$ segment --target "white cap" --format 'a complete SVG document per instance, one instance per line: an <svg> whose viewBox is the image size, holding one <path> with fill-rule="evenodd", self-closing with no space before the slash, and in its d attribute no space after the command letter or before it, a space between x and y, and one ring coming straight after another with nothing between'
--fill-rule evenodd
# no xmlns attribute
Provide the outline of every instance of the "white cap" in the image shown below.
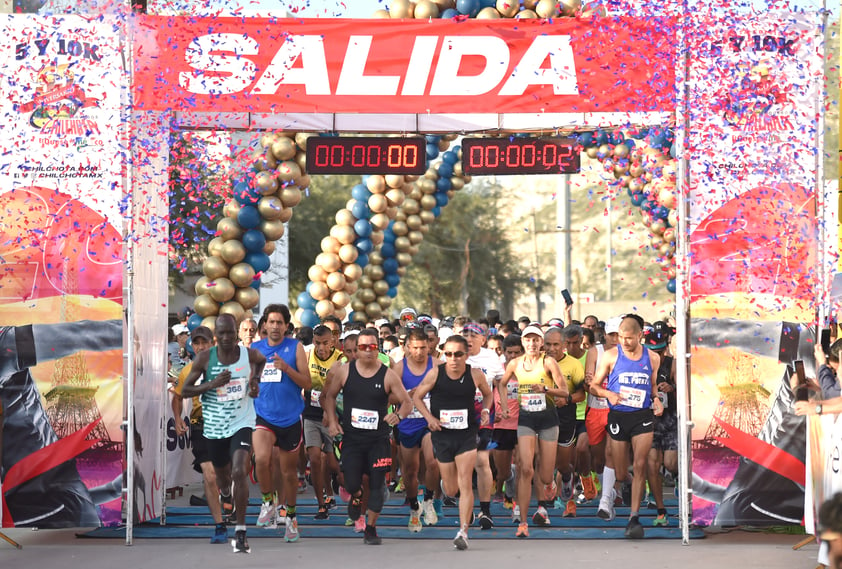
<svg viewBox="0 0 842 569"><path fill-rule="evenodd" d="M438 330L439 345L443 345L450 337L454 335L453 329L445 327Z"/></svg>
<svg viewBox="0 0 842 569"><path fill-rule="evenodd" d="M182 334L190 334L189 328L185 325L179 323L172 326L172 331L175 336Z"/></svg>
<svg viewBox="0 0 842 569"><path fill-rule="evenodd" d="M617 333L619 332L619 328L622 321L622 317L614 317L606 321L605 328L605 334Z"/></svg>
<svg viewBox="0 0 842 569"><path fill-rule="evenodd" d="M352 336L356 336L359 335L359 331L355 329L354 330L350 330L343 333L341 337L342 342L343 341Z"/></svg>
<svg viewBox="0 0 842 569"><path fill-rule="evenodd" d="M531 324L522 330L521 336L524 337L530 334L534 334L539 336L541 338L545 337L543 332L538 324Z"/></svg>
<svg viewBox="0 0 842 569"><path fill-rule="evenodd" d="M374 322L375 327L379 329L381 327L384 325L389 324L389 320L385 319L386 318L382 318L377 320Z"/></svg>

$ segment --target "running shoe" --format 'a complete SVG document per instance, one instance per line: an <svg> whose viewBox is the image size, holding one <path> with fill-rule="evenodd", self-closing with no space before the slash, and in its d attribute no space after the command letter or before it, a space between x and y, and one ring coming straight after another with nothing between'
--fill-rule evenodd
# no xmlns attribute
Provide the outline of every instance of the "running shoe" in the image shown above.
<svg viewBox="0 0 842 569"><path fill-rule="evenodd" d="M543 506L539 506L532 518L533 524L539 526L547 527L551 525L550 522L547 510Z"/></svg>
<svg viewBox="0 0 842 569"><path fill-rule="evenodd" d="M346 490L344 486L340 486L338 494L340 498L342 501L347 503L351 501L351 497L350 493Z"/></svg>
<svg viewBox="0 0 842 569"><path fill-rule="evenodd" d="M410 509L410 515L408 525L409 532L416 533L420 532L422 528L422 524L420 519L421 513L420 507L416 509Z"/></svg>
<svg viewBox="0 0 842 569"><path fill-rule="evenodd" d="M336 507L336 500L334 496L325 496L324 501L324 505L326 509L330 510Z"/></svg>
<svg viewBox="0 0 842 569"><path fill-rule="evenodd" d="M456 549L462 551L468 549L468 538L463 530L459 530L454 539L453 542Z"/></svg>
<svg viewBox="0 0 842 569"><path fill-rule="evenodd" d="M501 492L497 492L493 495L492 500L492 502L497 503L503 503L505 499L505 495Z"/></svg>
<svg viewBox="0 0 842 569"><path fill-rule="evenodd" d="M554 480L551 484L547 484L543 486L544 498L547 501L554 500L556 496L558 488L557 489L557 485ZM566 485L563 484L563 494L565 488L566 490Z"/></svg>
<svg viewBox="0 0 842 569"><path fill-rule="evenodd" d="M513 499L507 496L504 496L503 507L505 509L512 509L514 505L514 503Z"/></svg>
<svg viewBox="0 0 842 569"><path fill-rule="evenodd" d="M653 521L653 527L665 527L669 525L669 516L666 514L659 514Z"/></svg>
<svg viewBox="0 0 842 569"><path fill-rule="evenodd" d="M597 494L595 485L591 474L589 474L581 477L581 482L583 489L583 493L585 500L591 500L595 498Z"/></svg>
<svg viewBox="0 0 842 569"><path fill-rule="evenodd" d="M625 530L625 536L632 539L644 539L644 529L642 525L639 521L637 517L633 517L629 522Z"/></svg>
<svg viewBox="0 0 842 569"><path fill-rule="evenodd" d="M363 533L366 528L366 521L365 517L361 516L354 522L353 521L354 529L355 533Z"/></svg>
<svg viewBox="0 0 842 569"><path fill-rule="evenodd" d="M425 524L429 526L438 524L438 515L435 509L434 504L435 500L424 500L422 506L422 515L423 515Z"/></svg>
<svg viewBox="0 0 842 569"><path fill-rule="evenodd" d="M364 543L368 545L379 545L382 543L382 539L378 536L376 531L376 527L370 526L366 526L364 530Z"/></svg>
<svg viewBox="0 0 842 569"><path fill-rule="evenodd" d="M457 502L456 498L447 496L443 496L443 505L449 507L455 507L457 506Z"/></svg>
<svg viewBox="0 0 842 569"><path fill-rule="evenodd" d="M576 517L577 513L577 505L575 500L570 499L572 500L568 500L562 517L568 518L569 517Z"/></svg>
<svg viewBox="0 0 842 569"><path fill-rule="evenodd" d="M656 510L658 509L657 502L653 499L649 497L648 496L646 500L645 501L647 509L652 509Z"/></svg>
<svg viewBox="0 0 842 569"><path fill-rule="evenodd" d="M257 527L270 527L275 525L276 517L274 504L271 502L263 501L261 507L260 512L256 523Z"/></svg>
<svg viewBox="0 0 842 569"><path fill-rule="evenodd" d="M241 530L235 532L235 539L231 541L234 553L250 553L250 549L246 535L246 531Z"/></svg>
<svg viewBox="0 0 842 569"><path fill-rule="evenodd" d="M276 508L276 526L285 523L287 516L286 506L281 505Z"/></svg>
<svg viewBox="0 0 842 569"><path fill-rule="evenodd" d="M481 512L478 518L477 517L481 530L488 530L493 529L494 525L493 518L489 515L484 514L486 513Z"/></svg>
<svg viewBox="0 0 842 569"><path fill-rule="evenodd" d="M597 517L607 521L611 521L615 519L615 508L614 503L613 490L612 493L608 495L608 500L602 499L597 512Z"/></svg>
<svg viewBox="0 0 842 569"><path fill-rule="evenodd" d="M559 510L564 508L565 506L565 502L563 502L561 496L558 496L554 501L553 505L553 509Z"/></svg>
<svg viewBox="0 0 842 569"><path fill-rule="evenodd" d="M433 507L436 514L438 518L440 518L444 517L443 510L443 501L440 499L435 499L434 497L433 502Z"/></svg>
<svg viewBox="0 0 842 569"><path fill-rule="evenodd" d="M398 481L393 491L393 492L398 493L402 493L406 490L405 489L403 482L403 478L401 477Z"/></svg>
<svg viewBox="0 0 842 569"><path fill-rule="evenodd" d="M220 494L220 499L221 509L223 520L228 523L231 523L235 516L233 501L232 495L226 496Z"/></svg>
<svg viewBox="0 0 842 569"><path fill-rule="evenodd" d="M518 504L517 503L513 502L512 513L512 519L513 523L517 521L520 517L520 509Z"/></svg>
<svg viewBox="0 0 842 569"><path fill-rule="evenodd" d="M563 502L569 501L573 496L573 480L572 475L570 479L566 482L562 481L561 491L560 496Z"/></svg>
<svg viewBox="0 0 842 569"><path fill-rule="evenodd" d="M315 520L325 520L329 519L329 514L328 509L326 506L323 506L319 507L317 512L314 517Z"/></svg>
<svg viewBox="0 0 842 569"><path fill-rule="evenodd" d="M228 539L227 532L227 527L223 524L218 524L215 529L214 534L210 539L210 543L215 544L222 544L227 543Z"/></svg>
<svg viewBox="0 0 842 569"><path fill-rule="evenodd" d="M525 538L529 538L528 524L525 522L521 522L518 526L516 533L516 537Z"/></svg>
<svg viewBox="0 0 842 569"><path fill-rule="evenodd" d="M352 520L356 521L356 520L360 519L361 513L361 499L358 497L350 500L348 504L348 517Z"/></svg>
<svg viewBox="0 0 842 569"><path fill-rule="evenodd" d="M299 477L298 484L298 488L297 490L298 494L302 494L306 491L307 485L305 478L303 478Z"/></svg>
<svg viewBox="0 0 842 569"><path fill-rule="evenodd" d="M287 542L294 542L298 541L299 537L299 532L298 525L296 517L287 517L285 525L285 529L284 540Z"/></svg>

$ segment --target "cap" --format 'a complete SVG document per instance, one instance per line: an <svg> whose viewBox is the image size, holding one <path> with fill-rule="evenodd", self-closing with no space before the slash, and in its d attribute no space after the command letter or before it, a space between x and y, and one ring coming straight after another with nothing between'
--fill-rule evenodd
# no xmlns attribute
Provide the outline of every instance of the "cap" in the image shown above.
<svg viewBox="0 0 842 569"><path fill-rule="evenodd" d="M348 330L342 335L340 339L343 341L352 336L356 336L360 334L358 330Z"/></svg>
<svg viewBox="0 0 842 569"><path fill-rule="evenodd" d="M383 318L376 320L374 323L375 327L378 328L382 327L384 325L389 324L389 323L388 319Z"/></svg>
<svg viewBox="0 0 842 569"><path fill-rule="evenodd" d="M426 314L422 314L418 315L417 320L420 324L424 325L429 324L433 324L433 320L431 316Z"/></svg>
<svg viewBox="0 0 842 569"><path fill-rule="evenodd" d="M543 326L554 327L558 327L563 328L564 326L564 322L562 319L558 318L552 318Z"/></svg>
<svg viewBox="0 0 842 569"><path fill-rule="evenodd" d="M670 337L673 333L671 328L665 322L657 321L652 326L650 330L645 333L644 338L644 344L649 348L657 350L665 348L669 341Z"/></svg>
<svg viewBox="0 0 842 569"><path fill-rule="evenodd" d="M438 330L439 344L440 345L444 344L450 337L454 335L452 328L444 327Z"/></svg>
<svg viewBox="0 0 842 569"><path fill-rule="evenodd" d="M407 307L402 309L399 315L399 319L404 320L404 319L409 320L415 320L417 317L417 312L413 308Z"/></svg>
<svg viewBox="0 0 842 569"><path fill-rule="evenodd" d="M194 340L198 338L203 338L209 342L213 342L213 332L208 327L204 326L198 326L192 331L191 335L191 339Z"/></svg>
<svg viewBox="0 0 842 569"><path fill-rule="evenodd" d="M538 324L530 324L522 331L521 336L524 337L530 334L534 334L539 336L541 338L545 337L544 336L543 332Z"/></svg>
<svg viewBox="0 0 842 569"><path fill-rule="evenodd" d="M622 317L615 317L607 320L604 328L606 334L617 333L619 332L619 328L622 321Z"/></svg>
<svg viewBox="0 0 842 569"><path fill-rule="evenodd" d="M190 332L187 326L179 323L172 326L172 333L176 336L183 334L189 334Z"/></svg>
<svg viewBox="0 0 842 569"><path fill-rule="evenodd" d="M462 331L463 334L471 333L479 335L485 335L480 325L474 322L469 322L463 326Z"/></svg>

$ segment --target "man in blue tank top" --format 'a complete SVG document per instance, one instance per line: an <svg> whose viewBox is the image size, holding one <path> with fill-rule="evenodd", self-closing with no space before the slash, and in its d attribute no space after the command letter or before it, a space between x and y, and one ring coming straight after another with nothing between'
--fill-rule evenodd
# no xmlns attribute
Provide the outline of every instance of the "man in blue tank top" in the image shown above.
<svg viewBox="0 0 842 569"><path fill-rule="evenodd" d="M639 539L644 537L644 531L639 519L639 509L645 486L647 459L652 443L655 419L654 415L661 416L664 407L657 395L656 375L660 364L659 356L642 345L643 331L642 321L637 316L625 316L619 326L619 346L605 351L590 387L591 395L605 398L609 401L608 429L610 450L617 478L615 486L626 481L630 446L633 454L633 478L631 488L631 512L625 535L630 538ZM609 512L609 519L614 519L613 504ZM608 376L607 388L602 387L603 381Z"/></svg>

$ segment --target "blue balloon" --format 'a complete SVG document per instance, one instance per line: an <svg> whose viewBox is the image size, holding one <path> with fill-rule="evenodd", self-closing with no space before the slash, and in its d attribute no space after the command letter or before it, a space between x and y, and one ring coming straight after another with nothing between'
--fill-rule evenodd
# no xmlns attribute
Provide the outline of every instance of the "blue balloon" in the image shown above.
<svg viewBox="0 0 842 569"><path fill-rule="evenodd" d="M198 313L194 313L190 315L187 321L187 325L188 329L192 332L196 328L201 325L203 319Z"/></svg>
<svg viewBox="0 0 842 569"><path fill-rule="evenodd" d="M363 268L368 265L369 261L368 256L367 254L361 253L360 255L359 253L357 260L356 259L356 264Z"/></svg>
<svg viewBox="0 0 842 569"><path fill-rule="evenodd" d="M458 162L458 154L452 150L448 150L442 154L442 162L452 165Z"/></svg>
<svg viewBox="0 0 842 569"><path fill-rule="evenodd" d="M449 199L446 193L442 193L436 192L438 193L434 194L436 200L437 206L442 207L446 206L448 204L449 200Z"/></svg>
<svg viewBox="0 0 842 569"><path fill-rule="evenodd" d="M367 201L371 194L370 190L363 184L356 184L352 189L351 194L354 199L361 201Z"/></svg>
<svg viewBox="0 0 842 569"><path fill-rule="evenodd" d="M244 233L242 238L242 242L247 251L254 252L262 252L266 244L266 238L262 231L255 229L250 229Z"/></svg>
<svg viewBox="0 0 842 569"><path fill-rule="evenodd" d="M659 205L652 209L651 214L655 219L666 220L669 214L669 209L663 206Z"/></svg>
<svg viewBox="0 0 842 569"><path fill-rule="evenodd" d="M390 287L397 287L400 282L400 276L396 274L386 274L384 279Z"/></svg>
<svg viewBox="0 0 842 569"><path fill-rule="evenodd" d="M443 19L451 19L456 17L459 16L459 12L456 10L452 8L448 8L442 12L440 17Z"/></svg>
<svg viewBox="0 0 842 569"><path fill-rule="evenodd" d="M666 289L667 287L668 292L673 293L675 293L677 288L676 279L670 279L667 283Z"/></svg>
<svg viewBox="0 0 842 569"><path fill-rule="evenodd" d="M300 308L307 310L311 310L315 308L316 301L312 297L308 292L304 291L297 296L297 303Z"/></svg>
<svg viewBox="0 0 842 569"><path fill-rule="evenodd" d="M384 258L382 265L383 269L386 274L396 274L399 267L400 266L398 262L393 256L389 258ZM382 248L381 253L382 255Z"/></svg>
<svg viewBox="0 0 842 569"><path fill-rule="evenodd" d="M236 201L242 205L256 205L262 196L258 191L256 187L252 187L248 181L242 180L235 185L233 195Z"/></svg>
<svg viewBox="0 0 842 569"><path fill-rule="evenodd" d="M390 226L385 230L383 236L384 244L394 244L397 237L392 230L391 227L392 222L390 222Z"/></svg>
<svg viewBox="0 0 842 569"><path fill-rule="evenodd" d="M453 174L453 165L446 162L443 162L438 165L438 173L440 177L439 182L443 179L449 179Z"/></svg>
<svg viewBox="0 0 842 569"><path fill-rule="evenodd" d="M260 291L261 282L261 278L255 278L249 286L254 289L258 291Z"/></svg>
<svg viewBox="0 0 842 569"><path fill-rule="evenodd" d="M438 205L431 210L434 215L434 217L438 218L441 214L441 207L439 207Z"/></svg>
<svg viewBox="0 0 842 569"><path fill-rule="evenodd" d="M645 138L648 134L650 129L646 128L641 128L640 130L634 131L629 134L630 137L634 139L641 140Z"/></svg>
<svg viewBox="0 0 842 569"><path fill-rule="evenodd" d="M496 7L496 0L480 0L481 8L492 7Z"/></svg>
<svg viewBox="0 0 842 569"><path fill-rule="evenodd" d="M437 192L446 192L452 188L452 182L449 176L447 177L443 177L439 178L436 182L436 186Z"/></svg>
<svg viewBox="0 0 842 569"><path fill-rule="evenodd" d="M643 199L640 205L641 210L648 213L652 211L654 209L655 205L651 200L647 199Z"/></svg>
<svg viewBox="0 0 842 569"><path fill-rule="evenodd" d="M435 144L437 145L440 140L441 140L441 136L439 135L425 135L425 139L428 144L430 143Z"/></svg>
<svg viewBox="0 0 842 569"><path fill-rule="evenodd" d="M601 130L597 130L595 134L595 143L597 146L609 143L609 137L607 133Z"/></svg>
<svg viewBox="0 0 842 569"><path fill-rule="evenodd" d="M641 205L645 199L644 195L640 192L634 192L631 196L631 203L635 206L641 206Z"/></svg>
<svg viewBox="0 0 842 569"><path fill-rule="evenodd" d="M314 327L320 324L320 319L318 315L312 310L303 310L300 316L300 321L303 326Z"/></svg>
<svg viewBox="0 0 842 569"><path fill-rule="evenodd" d="M366 200L357 200L352 207L351 211L355 218L359 220L364 220L370 218L370 209Z"/></svg>
<svg viewBox="0 0 842 569"><path fill-rule="evenodd" d="M617 145L622 143L624 139L624 135L621 130L616 132L609 134L609 140L611 144Z"/></svg>
<svg viewBox="0 0 842 569"><path fill-rule="evenodd" d="M366 219L358 219L354 224L354 229L357 235L362 238L366 238L370 236L372 232L371 222Z"/></svg>
<svg viewBox="0 0 842 569"><path fill-rule="evenodd" d="M384 238L384 242L381 246L380 252L384 259L394 258L397 252L393 242L386 242Z"/></svg>
<svg viewBox="0 0 842 569"><path fill-rule="evenodd" d="M237 215L237 222L243 229L252 229L258 227L262 220L260 213L254 205L243 205Z"/></svg>
<svg viewBox="0 0 842 569"><path fill-rule="evenodd" d="M426 155L428 160L432 160L436 158L439 154L440 150L437 144L429 143L426 146Z"/></svg>
<svg viewBox="0 0 842 569"><path fill-rule="evenodd" d="M593 134L594 133L586 132L578 135L578 142L582 147L587 148L595 145L595 142Z"/></svg>
<svg viewBox="0 0 842 569"><path fill-rule="evenodd" d="M398 290L396 286L394 287L390 287L387 292L387 296L391 298L395 298L397 296Z"/></svg>
<svg viewBox="0 0 842 569"><path fill-rule="evenodd" d="M270 269L271 263L269 256L262 252L250 252L246 254L244 261L254 268L255 272L260 273Z"/></svg>
<svg viewBox="0 0 842 569"><path fill-rule="evenodd" d="M373 244L371 240L367 238L358 238L355 244L360 254L366 254L370 253L373 249Z"/></svg>
<svg viewBox="0 0 842 569"><path fill-rule="evenodd" d="M460 14L467 15L472 18L476 16L480 9L480 4L479 0L457 0L456 5L456 9Z"/></svg>

